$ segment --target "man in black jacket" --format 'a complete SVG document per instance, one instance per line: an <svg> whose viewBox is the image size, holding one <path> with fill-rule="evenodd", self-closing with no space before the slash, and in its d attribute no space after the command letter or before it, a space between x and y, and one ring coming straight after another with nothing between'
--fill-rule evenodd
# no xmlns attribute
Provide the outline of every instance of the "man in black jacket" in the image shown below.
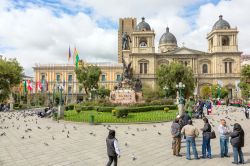
<svg viewBox="0 0 250 166"><path fill-rule="evenodd" d="M242 151L242 147L244 147L244 132L240 124L236 123L234 125L233 132L229 135L231 136L231 140L230 141L232 146L233 146L234 162L231 163L235 164L244 164L244 159ZM238 155L239 157L239 163L238 160Z"/></svg>
<svg viewBox="0 0 250 166"><path fill-rule="evenodd" d="M206 158L206 157L211 159L211 148L210 141L211 125L209 123L207 118L203 118L204 123L204 127L201 129L203 133L202 151L202 158ZM207 152L207 157L206 154L206 150Z"/></svg>

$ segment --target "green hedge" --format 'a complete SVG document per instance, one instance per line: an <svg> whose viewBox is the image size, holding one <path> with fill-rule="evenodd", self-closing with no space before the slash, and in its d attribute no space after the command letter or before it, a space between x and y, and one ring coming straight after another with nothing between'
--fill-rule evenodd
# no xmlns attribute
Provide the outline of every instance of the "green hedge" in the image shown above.
<svg viewBox="0 0 250 166"><path fill-rule="evenodd" d="M96 110L99 112L112 112L112 110L116 107L98 107Z"/></svg>
<svg viewBox="0 0 250 166"><path fill-rule="evenodd" d="M75 105L74 104L70 104L66 106L65 109L66 111L70 110L74 110Z"/></svg>
<svg viewBox="0 0 250 166"><path fill-rule="evenodd" d="M115 110L115 116L118 118L124 118L128 116L129 111L129 107L117 107L115 108L116 112Z"/></svg>

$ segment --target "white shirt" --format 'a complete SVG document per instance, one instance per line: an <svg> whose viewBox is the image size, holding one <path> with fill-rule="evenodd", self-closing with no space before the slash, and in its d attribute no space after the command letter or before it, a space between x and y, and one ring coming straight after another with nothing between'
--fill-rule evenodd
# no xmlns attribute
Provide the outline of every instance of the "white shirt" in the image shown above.
<svg viewBox="0 0 250 166"><path fill-rule="evenodd" d="M220 136L225 137L229 138L227 137L229 137L229 133L231 132L230 128L226 125L227 126L224 126L220 124L218 128L218 133L219 131Z"/></svg>
<svg viewBox="0 0 250 166"><path fill-rule="evenodd" d="M118 142L115 138L114 143L115 151L118 156L120 156L120 150L118 144Z"/></svg>

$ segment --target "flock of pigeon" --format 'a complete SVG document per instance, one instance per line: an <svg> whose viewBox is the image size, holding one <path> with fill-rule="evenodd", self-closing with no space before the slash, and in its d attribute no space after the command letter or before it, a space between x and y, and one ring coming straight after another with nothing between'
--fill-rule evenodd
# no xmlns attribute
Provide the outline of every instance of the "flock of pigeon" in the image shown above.
<svg viewBox="0 0 250 166"><path fill-rule="evenodd" d="M10 128L12 128L20 132L17 133L23 133L19 136L21 140L28 139L32 139L33 135L32 137L32 132L36 131L37 132L41 131L46 132L51 130L53 128L50 126L44 126L43 121L38 117L36 112L34 111L22 111L18 112L9 112L1 113L0 116L0 137L6 137ZM210 123L213 127L218 126L219 122L220 124L219 117L223 116L227 121L230 126L233 126L234 123L237 122L236 116L230 114L230 117L228 114L228 109L223 110L223 106L220 111L217 111L218 117L216 118L212 118L210 119ZM63 126L61 131L56 130L57 132L56 133L60 133L64 135L66 139L74 137L75 136L70 133L77 132L77 128L76 126L72 126L70 127L63 123L59 125ZM134 137L142 132L146 132L150 129L143 127L145 128L131 128L135 126L129 126L128 124L126 131L124 131L125 136L126 135L130 135ZM162 136L162 131L161 133L157 127L160 125L164 127L164 123L160 123L158 124L152 124L152 127L149 134L155 134L153 133L154 131L156 136ZM118 129L118 126L114 125L103 124L103 127L107 129L107 130L114 129ZM56 135L55 132L48 132L51 133L51 139L52 141L56 140ZM89 134L91 136L96 137L97 134L93 131L90 131ZM123 144L125 148L129 148L129 144L126 140ZM137 160L137 156L136 158L133 152L131 156L131 157L133 161ZM44 145L45 146L49 146L48 142L41 141ZM166 130L166 132L170 132L170 130ZM233 112L235 110L229 110ZM61 123L58 120L57 123ZM5 122L8 121L8 123ZM119 144L121 144L120 141ZM231 109L233 108L228 108Z"/></svg>

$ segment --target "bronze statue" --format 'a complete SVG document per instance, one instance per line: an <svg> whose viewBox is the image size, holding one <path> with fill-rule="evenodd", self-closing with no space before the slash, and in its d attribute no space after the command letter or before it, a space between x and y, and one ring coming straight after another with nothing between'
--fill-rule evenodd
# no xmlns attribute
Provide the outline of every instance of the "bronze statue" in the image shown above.
<svg viewBox="0 0 250 166"><path fill-rule="evenodd" d="M130 36L126 33L128 32L124 32L122 35L122 49L125 50L129 50L130 49L129 46L129 41L131 43L132 42Z"/></svg>
<svg viewBox="0 0 250 166"><path fill-rule="evenodd" d="M131 68L132 62L130 62L127 66L123 56L122 54L123 71L123 80L128 79L126 80L131 80L133 75L132 72L132 66Z"/></svg>
<svg viewBox="0 0 250 166"><path fill-rule="evenodd" d="M139 77L137 77L135 83L134 88L135 92L140 92L142 89L142 85L141 81Z"/></svg>

